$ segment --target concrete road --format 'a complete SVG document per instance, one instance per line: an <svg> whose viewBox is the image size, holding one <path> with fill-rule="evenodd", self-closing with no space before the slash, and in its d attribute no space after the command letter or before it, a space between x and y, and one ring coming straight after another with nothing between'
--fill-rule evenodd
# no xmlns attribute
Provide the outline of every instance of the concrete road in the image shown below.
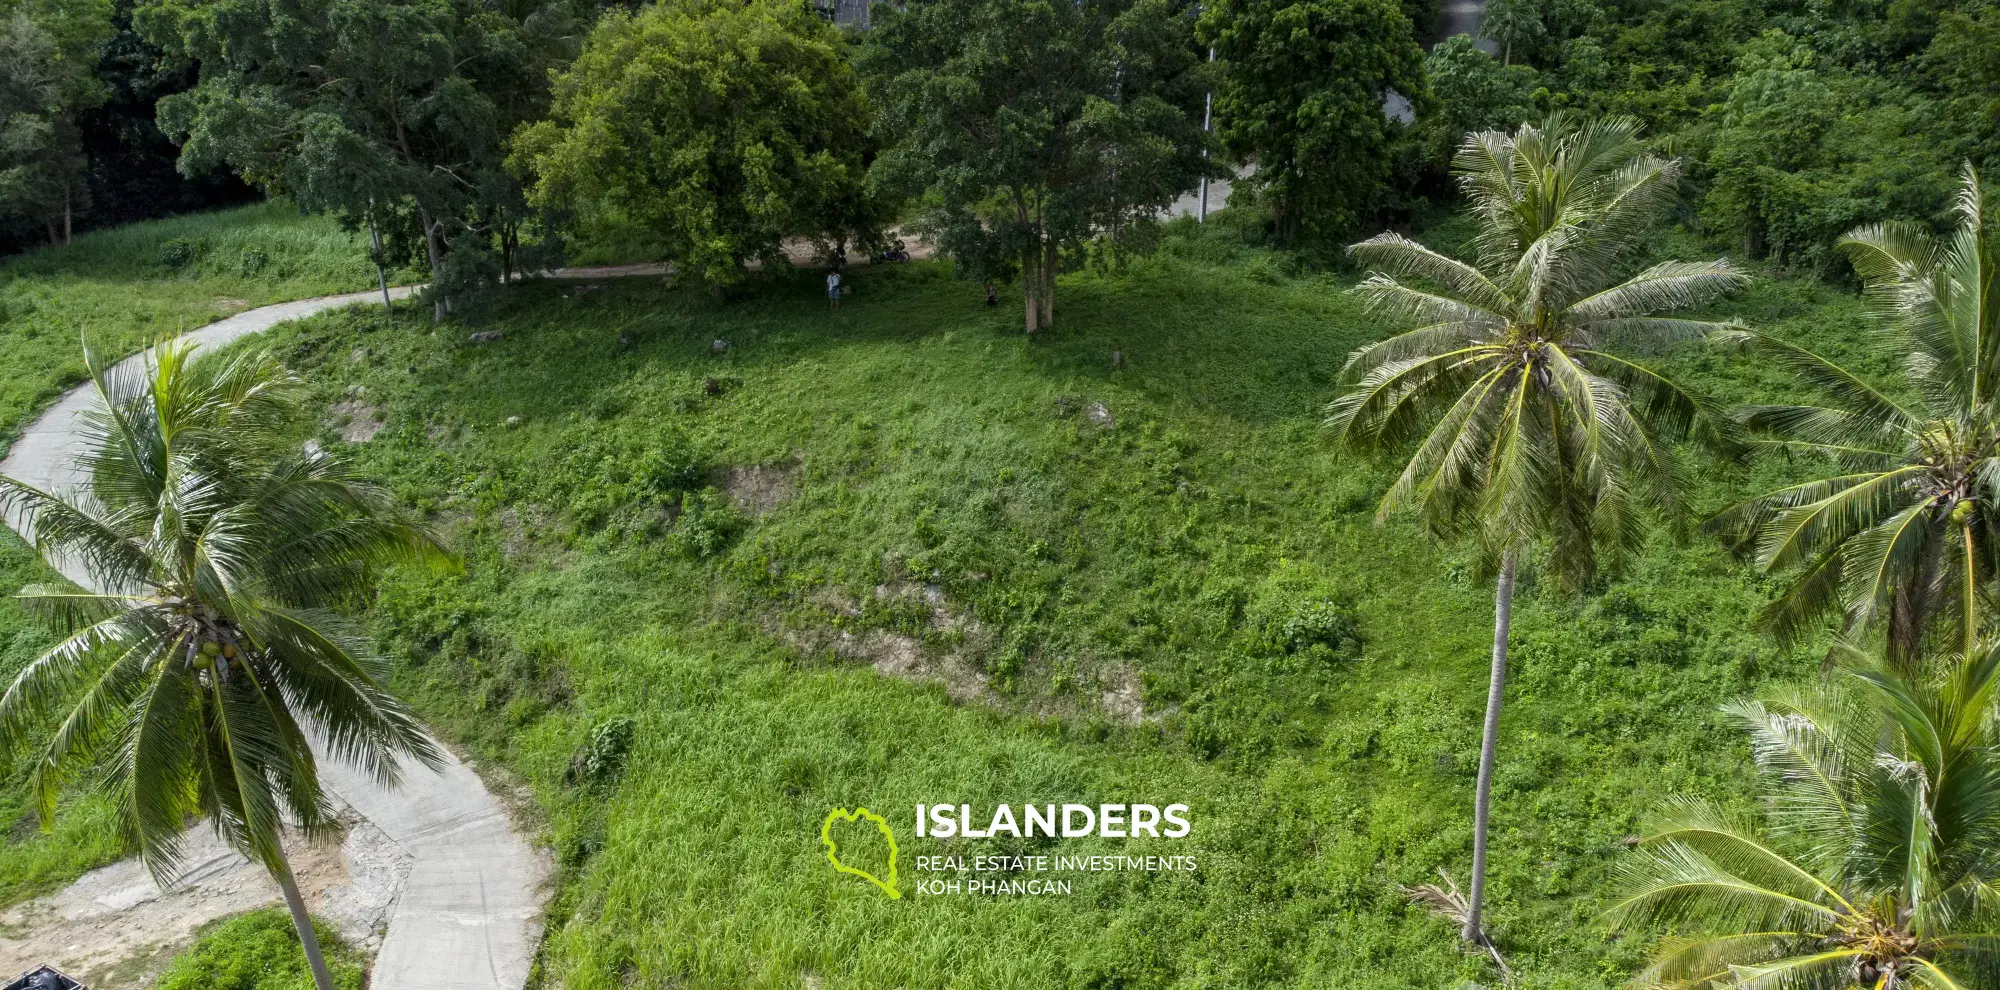
<svg viewBox="0 0 2000 990"><path fill-rule="evenodd" d="M504 809L473 771L454 758L441 774L411 768L399 789L386 791L355 770L332 760L321 760L323 781L335 794L411 856L412 866L387 915L386 930L370 985L388 990L518 990L525 985L541 936L549 863L512 826ZM82 480L74 460L81 415L96 399L87 384L68 393L30 426L0 464L0 472L44 489L71 487ZM372 291L279 304L246 311L184 335L202 347L219 346L286 321L349 305L379 303L381 292ZM115 365L114 375L138 371L145 357L139 354ZM63 566L72 579L86 577L75 566ZM402 298L411 291L401 287L390 294ZM19 531L18 519L6 522Z"/></svg>

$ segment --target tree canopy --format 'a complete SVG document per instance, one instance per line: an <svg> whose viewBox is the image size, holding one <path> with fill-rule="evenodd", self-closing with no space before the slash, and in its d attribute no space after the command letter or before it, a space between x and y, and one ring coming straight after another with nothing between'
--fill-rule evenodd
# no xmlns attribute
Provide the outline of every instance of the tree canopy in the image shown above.
<svg viewBox="0 0 2000 990"><path fill-rule="evenodd" d="M1240 180L1270 198L1278 239L1289 243L1305 236L1345 234L1378 198L1395 162L1389 146L1403 125L1391 120L1384 107L1391 90L1412 101L1420 113L1430 113L1423 53L1399 4L1390 0L1223 0L1204 5L1199 36L1213 48L1224 78L1215 106L1219 134L1231 152L1256 168L1254 174Z"/></svg>
<svg viewBox="0 0 2000 990"><path fill-rule="evenodd" d="M517 192L502 169L504 138L521 118L538 114L539 77L574 28L566 5L556 2L515 15L471 0L148 0L134 15L139 31L171 56L199 63L196 88L161 99L158 113L163 130L182 143L181 169L191 176L224 165L260 187L292 197L304 210L331 212L352 222L395 214L412 218L435 281L450 283L447 260L457 247L471 255L505 233L494 223Z"/></svg>
<svg viewBox="0 0 2000 990"><path fill-rule="evenodd" d="M86 164L76 115L104 100L105 88L95 74L98 46L112 34L110 0L84 0L72 3L55 0L0 0L0 218L41 222L51 243L69 239L75 214L88 206L89 187L84 178Z"/></svg>
<svg viewBox="0 0 2000 990"><path fill-rule="evenodd" d="M853 241L870 241L881 225L863 190L874 147L869 131L873 115L846 55L846 44L837 30L800 4L776 0L679 0L603 16L575 63L558 79L550 118L528 125L516 136L512 164L531 178L530 199L539 206L571 211L580 227L599 235L637 235L683 273L719 287L741 279L746 263L786 264L780 245L789 236L811 237L838 251Z"/></svg>
<svg viewBox="0 0 2000 990"><path fill-rule="evenodd" d="M986 281L1018 270L1023 288L1026 330L1032 333L1053 323L1055 275L1094 237L1117 238L1136 223L1152 217L1193 186L1204 168L1201 112L1207 79L1193 41L1190 4L1177 0L1032 0L914 0L897 10L881 11L858 56L894 144L883 154L875 179L889 189L927 192L934 204L924 223L966 276Z"/></svg>

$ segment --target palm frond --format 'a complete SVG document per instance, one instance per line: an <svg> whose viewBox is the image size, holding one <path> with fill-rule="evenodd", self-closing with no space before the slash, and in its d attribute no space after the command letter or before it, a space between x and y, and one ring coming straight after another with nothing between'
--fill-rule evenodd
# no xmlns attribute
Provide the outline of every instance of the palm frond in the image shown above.
<svg viewBox="0 0 2000 990"><path fill-rule="evenodd" d="M1665 311L1687 309L1705 305L1747 284L1749 276L1733 263L1719 259L1711 262L1666 261L1655 265L1621 283L1579 300L1568 307L1567 314L1571 320L1588 325L1617 319L1648 316Z"/></svg>
<svg viewBox="0 0 2000 990"><path fill-rule="evenodd" d="M1347 250L1355 259L1392 284L1399 280L1418 278L1435 284L1451 299L1470 312L1499 313L1507 309L1508 297L1478 269L1450 258L1400 234L1388 232L1350 246Z"/></svg>

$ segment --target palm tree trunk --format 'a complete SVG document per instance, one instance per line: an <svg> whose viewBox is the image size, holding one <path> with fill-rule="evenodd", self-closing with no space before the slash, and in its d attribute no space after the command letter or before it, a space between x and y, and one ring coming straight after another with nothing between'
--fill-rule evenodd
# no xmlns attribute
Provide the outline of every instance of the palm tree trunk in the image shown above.
<svg viewBox="0 0 2000 990"><path fill-rule="evenodd" d="M1963 626L1963 662L1971 662L1975 654L1977 639L1976 586L1975 553L1971 523L1969 517L1962 527L1964 550Z"/></svg>
<svg viewBox="0 0 2000 990"><path fill-rule="evenodd" d="M309 914L281 848L276 853L277 859L272 868L273 875L280 885L318 990L335 990L330 971L326 964Z"/></svg>
<svg viewBox="0 0 2000 990"><path fill-rule="evenodd" d="M1491 804L1491 788L1507 663L1508 640L1516 571L1516 551L1511 547L1504 552L1496 589L1494 632L1488 695L1475 797L1474 859L1462 939L1479 944L1484 941L1481 917L1487 858L1488 829Z"/></svg>

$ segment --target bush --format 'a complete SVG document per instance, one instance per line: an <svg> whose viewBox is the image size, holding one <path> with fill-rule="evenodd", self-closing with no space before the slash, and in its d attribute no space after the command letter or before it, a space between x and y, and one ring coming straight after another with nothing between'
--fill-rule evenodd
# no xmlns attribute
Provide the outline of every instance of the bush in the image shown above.
<svg viewBox="0 0 2000 990"><path fill-rule="evenodd" d="M185 238L174 238L162 243L158 253L158 262L161 267L173 271L179 271L189 266L201 253L202 245L199 241Z"/></svg>
<svg viewBox="0 0 2000 990"><path fill-rule="evenodd" d="M716 555L726 548L747 525L747 521L724 494L711 486L683 497L679 516L673 532L674 544L681 554L692 559L705 559Z"/></svg>
<svg viewBox="0 0 2000 990"><path fill-rule="evenodd" d="M223 919L204 926L196 943L177 955L156 985L156 990L313 990L314 982L288 912L279 908L268 908ZM337 986L343 990L361 990L363 969L359 959L325 924L315 921L315 929Z"/></svg>
<svg viewBox="0 0 2000 990"><path fill-rule="evenodd" d="M1352 659L1361 655L1361 639L1358 624L1331 583L1302 564L1282 562L1261 585L1247 607L1248 631L1261 651L1288 654L1309 654L1327 659Z"/></svg>
<svg viewBox="0 0 2000 990"><path fill-rule="evenodd" d="M580 786L610 782L622 772L629 754L636 724L631 717L617 716L598 724L572 758L568 776L570 783Z"/></svg>

